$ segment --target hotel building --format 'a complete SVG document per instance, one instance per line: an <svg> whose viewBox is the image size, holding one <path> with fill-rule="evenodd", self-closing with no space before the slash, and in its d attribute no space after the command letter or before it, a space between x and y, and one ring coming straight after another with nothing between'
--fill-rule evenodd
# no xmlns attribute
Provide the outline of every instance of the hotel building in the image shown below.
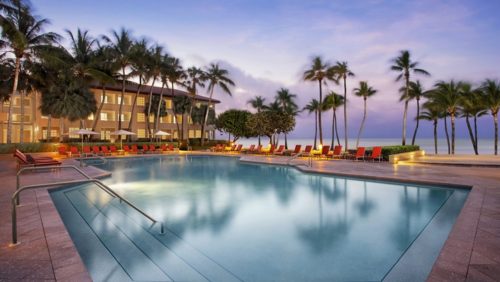
<svg viewBox="0 0 500 282"><path fill-rule="evenodd" d="M6 144L7 134L8 108L11 101L13 102L12 127L12 143L20 142L21 119L24 129L23 142L38 142L47 138L48 117L42 115L39 109L41 100L41 93L33 92L23 96L23 101L20 95L15 95L11 100L0 104L0 141ZM132 107L133 99L137 91L137 85L127 85L124 97L122 112L122 129L127 129L131 118L132 120L132 131L137 134L133 139L147 137L146 117L144 111L149 98L150 86L143 86L138 96L136 107L132 117ZM107 86L104 103L95 131L100 132L100 139L113 141L118 137L110 134L118 128L118 118L121 95L121 85ZM184 137L195 138L201 138L201 125L193 124L191 118L187 114L174 116L172 109L172 99L171 90L164 88L163 95L167 109L167 116L160 117L159 130L170 133L170 136L162 136L165 140L177 139L179 135L175 121L176 118L182 127L183 120L187 120L182 129ZM51 118L51 131L50 135L52 140L58 141L62 133L63 137L76 138L81 136L63 135L67 132L80 129L80 121L71 122L65 119ZM90 91L94 93L98 108L102 100L102 88L92 87ZM208 103L208 97L197 95L194 99L194 106ZM215 135L215 126L209 125L206 129L206 137L213 139ZM91 129L95 116L91 115L84 120L84 128ZM179 90L174 90L174 96L189 96L187 92ZM153 87L153 95L160 95L161 87ZM210 107L214 108L219 101L213 99ZM153 115L150 120L153 127ZM24 119L20 118L24 111Z"/></svg>

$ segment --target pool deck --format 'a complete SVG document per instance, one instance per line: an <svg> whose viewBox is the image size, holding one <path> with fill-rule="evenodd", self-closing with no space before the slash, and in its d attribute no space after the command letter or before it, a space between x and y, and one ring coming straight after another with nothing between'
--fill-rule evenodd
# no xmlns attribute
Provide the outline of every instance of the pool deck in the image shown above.
<svg viewBox="0 0 500 282"><path fill-rule="evenodd" d="M432 184L472 187L467 200L428 278L429 281L498 281L500 277L500 168L493 166L458 166L410 163L395 165L384 163L359 162L339 160L330 161L314 160L312 167L304 166L306 159L297 159L291 163L304 172L313 172L333 174L350 177ZM10 198L16 187L15 160L9 155L0 157L0 178L3 184L0 190L0 280L90 281L91 280L46 189L23 192L18 210L18 231L20 244L11 247L11 227ZM23 185L56 180L67 180L81 178L70 170L30 173L21 179ZM288 157L241 155L241 161L281 165L288 161ZM84 171L93 177L107 176L104 171L91 167L85 167ZM65 160L64 164L78 164L73 160Z"/></svg>

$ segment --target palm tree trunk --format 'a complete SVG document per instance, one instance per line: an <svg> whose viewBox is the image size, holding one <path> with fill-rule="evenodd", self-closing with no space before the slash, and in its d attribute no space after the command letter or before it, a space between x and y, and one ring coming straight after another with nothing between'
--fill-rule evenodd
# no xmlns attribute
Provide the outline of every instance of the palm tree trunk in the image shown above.
<svg viewBox="0 0 500 282"><path fill-rule="evenodd" d="M317 149L317 139L318 123L318 111L315 111L315 125L314 142L314 149Z"/></svg>
<svg viewBox="0 0 500 282"><path fill-rule="evenodd" d="M474 135L476 147L478 148L478 139L477 124L477 115L474 115Z"/></svg>
<svg viewBox="0 0 500 282"><path fill-rule="evenodd" d="M24 90L21 90L20 93L20 130L19 139L20 137L19 143L21 143L22 145L24 138L24 94Z"/></svg>
<svg viewBox="0 0 500 282"><path fill-rule="evenodd" d="M433 134L434 132L434 141L435 153L437 156L438 152L438 147L437 130L438 121L436 118L433 123L434 127Z"/></svg>
<svg viewBox="0 0 500 282"><path fill-rule="evenodd" d="M20 62L21 58L17 57L16 56L15 65L14 82L8 110L7 132L7 144L13 143L12 142L12 124L13 108L14 96L17 92L18 83L19 79L20 67Z"/></svg>
<svg viewBox="0 0 500 282"><path fill-rule="evenodd" d="M347 96L346 98L347 92L346 75L343 76L344 90L344 123L345 145L345 149L346 153L348 149L348 133L347 114Z"/></svg>
<svg viewBox="0 0 500 282"><path fill-rule="evenodd" d="M478 155L477 145L476 145L474 136L470 123L469 119L469 115L467 113L466 115L466 123L468 130L468 131L471 141L475 154Z"/></svg>
<svg viewBox="0 0 500 282"><path fill-rule="evenodd" d="M494 122L495 131L494 142L494 154L497 155L498 155L498 113L494 113L496 114L493 114Z"/></svg>
<svg viewBox="0 0 500 282"><path fill-rule="evenodd" d="M63 140L64 128L64 124L63 117L59 117L59 142L62 142Z"/></svg>
<svg viewBox="0 0 500 282"><path fill-rule="evenodd" d="M338 146L339 144L340 146L340 142L338 130L338 125L336 115L336 108L334 111L334 116L335 132Z"/></svg>
<svg viewBox="0 0 500 282"><path fill-rule="evenodd" d="M96 128L99 120L100 120L100 114L102 110L103 106L105 102L106 96L106 88L103 84L102 87L102 97L101 102L95 116L94 115L94 120L92 126L92 131L95 131ZM96 134L95 136L97 136Z"/></svg>
<svg viewBox="0 0 500 282"><path fill-rule="evenodd" d="M406 145L406 135L407 121L408 103L409 103L407 99L405 102L403 118L403 123L402 140L402 144L403 146Z"/></svg>
<svg viewBox="0 0 500 282"><path fill-rule="evenodd" d="M451 154L455 154L455 113L451 113L451 117L452 135L451 150Z"/></svg>
<svg viewBox="0 0 500 282"><path fill-rule="evenodd" d="M128 130L131 131L132 129L132 123L134 119L135 110L137 102L138 94L139 94L142 87L142 78L143 77L139 76L139 83L138 88L135 94L133 101L131 112L131 117L129 121ZM130 139L130 134L129 137Z"/></svg>
<svg viewBox="0 0 500 282"><path fill-rule="evenodd" d="M322 80L319 80L319 102L318 119L319 137L320 143L322 146L323 142L322 125L322 86Z"/></svg>
<svg viewBox="0 0 500 282"><path fill-rule="evenodd" d="M118 130L121 130L122 122L121 124L122 118L122 111L124 99L125 87L125 67L122 67L122 85L121 98L119 107L118 124ZM122 139L121 138L120 134L119 136L118 134L118 140Z"/></svg>
<svg viewBox="0 0 500 282"><path fill-rule="evenodd" d="M360 137L362 133L364 126L364 125L366 118L366 111L367 99L368 98L364 97L364 113L363 117L359 131L356 144L356 148L359 147L359 143Z"/></svg>
<svg viewBox="0 0 500 282"><path fill-rule="evenodd" d="M194 103L194 101L193 97L190 96L192 95L189 96L190 104L188 115L188 122L190 117L192 120L192 111ZM188 147L190 144L189 135L187 139L186 139ZM189 121L188 123L188 128L189 126ZM194 122L193 120L193 124L194 126ZM196 95L195 93L194 95Z"/></svg>
<svg viewBox="0 0 500 282"><path fill-rule="evenodd" d="M333 148L334 147L335 137L335 107L332 107L332 131L331 142L331 146L329 147Z"/></svg>
<svg viewBox="0 0 500 282"><path fill-rule="evenodd" d="M146 117L146 122L148 135L146 136L149 138L151 138L151 134L149 117L151 112L152 98L152 94L154 86L156 79L156 77L153 77L152 85L151 85L149 94L148 105L148 109Z"/></svg>
<svg viewBox="0 0 500 282"><path fill-rule="evenodd" d="M158 105L158 107L155 120L155 131L157 131L159 130L160 116L160 112L163 100L163 93L165 85L165 83L162 83L162 85L160 93L160 99Z"/></svg>
<svg viewBox="0 0 500 282"><path fill-rule="evenodd" d="M444 120L445 131L447 142L448 154L452 153L451 152L450 142L448 130L447 120L446 116L447 118L447 113L445 113Z"/></svg>
<svg viewBox="0 0 500 282"><path fill-rule="evenodd" d="M419 120L421 119L417 118L420 116L420 106L419 102L420 98L418 96L416 100L417 104L417 107L416 124L412 139L412 145L415 145L415 142L417 133L419 126Z"/></svg>
<svg viewBox="0 0 500 282"><path fill-rule="evenodd" d="M214 88L213 87L210 93L207 108L205 113L203 125L202 130L201 146L205 145L204 144L205 132L204 132L206 125L208 117L209 108L212 102L213 92L214 92Z"/></svg>
<svg viewBox="0 0 500 282"><path fill-rule="evenodd" d="M48 115L47 125L46 138L46 142L50 142L51 136L51 115Z"/></svg>
<svg viewBox="0 0 500 282"><path fill-rule="evenodd" d="M285 149L288 149L287 138L287 133L284 133L285 147Z"/></svg>

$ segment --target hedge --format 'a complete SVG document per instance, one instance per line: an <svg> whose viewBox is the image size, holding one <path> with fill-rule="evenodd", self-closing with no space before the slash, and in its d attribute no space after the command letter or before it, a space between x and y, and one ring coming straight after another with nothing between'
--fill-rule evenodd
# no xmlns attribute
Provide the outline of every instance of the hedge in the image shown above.
<svg viewBox="0 0 500 282"><path fill-rule="evenodd" d="M382 153L384 160L389 160L389 156L395 154L403 153L407 152L411 152L420 150L420 147L417 145L395 145L391 146L383 146L382 149ZM370 155L371 153L371 149L369 153Z"/></svg>

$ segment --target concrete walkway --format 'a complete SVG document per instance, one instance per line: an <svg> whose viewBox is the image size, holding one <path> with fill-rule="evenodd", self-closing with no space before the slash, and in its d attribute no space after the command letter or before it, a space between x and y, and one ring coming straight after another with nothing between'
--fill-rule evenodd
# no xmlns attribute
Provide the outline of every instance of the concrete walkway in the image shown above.
<svg viewBox="0 0 500 282"><path fill-rule="evenodd" d="M433 164L442 165L470 166L472 166L500 167L500 156L490 155L425 155L427 156L420 157L411 161L406 162L409 163Z"/></svg>
<svg viewBox="0 0 500 282"><path fill-rule="evenodd" d="M376 163L345 161L334 161L314 160L312 168L303 165L307 160L299 159L292 162L297 168L305 171L334 174L353 177L432 184L472 187L467 200L429 276L429 281L498 281L500 276L500 169L495 167L463 167L415 164L392 165L387 163ZM2 183L0 191L0 280L49 280L88 281L90 278L54 206L46 189L34 191L28 191L23 194L21 205L18 209L19 237L21 244L10 247L11 237L10 198L16 187L14 159L10 156L0 157L0 179ZM80 178L73 171L65 170L41 173L31 173L23 179L23 185L43 181ZM286 164L288 157L277 157L242 155L242 161L273 164ZM88 166L85 171L93 177L105 176L103 171Z"/></svg>

